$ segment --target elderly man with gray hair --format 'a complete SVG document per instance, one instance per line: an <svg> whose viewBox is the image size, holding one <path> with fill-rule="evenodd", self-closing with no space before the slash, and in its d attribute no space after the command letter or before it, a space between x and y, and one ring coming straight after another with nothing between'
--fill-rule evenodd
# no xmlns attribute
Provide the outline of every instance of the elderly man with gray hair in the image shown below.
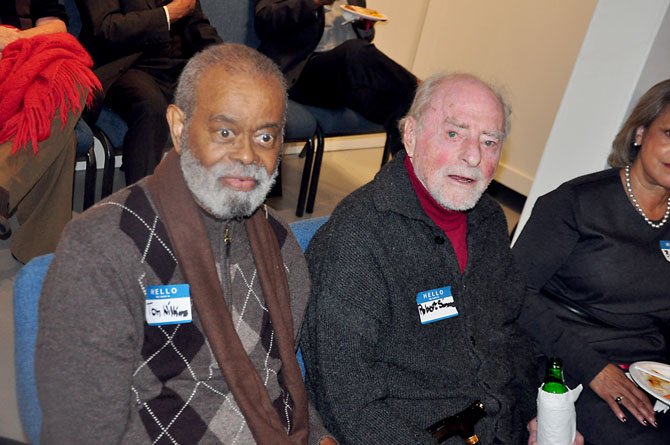
<svg viewBox="0 0 670 445"><path fill-rule="evenodd" d="M482 400L488 415L476 424L475 433L484 444L519 444L526 440L526 423L533 417L536 388L531 346L516 324L526 286L518 274L511 255L505 217L499 205L484 193L493 177L509 127L509 109L493 88L470 74L436 75L421 83L409 113L400 123L405 151L400 153L369 183L345 198L313 239L307 255L313 286L300 340L306 365L308 394L320 412L327 428L344 444L435 444L435 438L425 430L432 424L467 407L476 400Z"/></svg>
<svg viewBox="0 0 670 445"><path fill-rule="evenodd" d="M36 366L39 393L44 417L41 435L43 444L251 444L335 444L309 406L295 354L295 342L309 291L307 267L299 247L288 226L262 204L276 174L285 118L286 92L282 74L270 59L243 45L213 45L190 60L181 76L174 105L168 107L167 117L175 149L167 154L153 175L113 195L73 220L67 227L46 278L41 300Z"/></svg>

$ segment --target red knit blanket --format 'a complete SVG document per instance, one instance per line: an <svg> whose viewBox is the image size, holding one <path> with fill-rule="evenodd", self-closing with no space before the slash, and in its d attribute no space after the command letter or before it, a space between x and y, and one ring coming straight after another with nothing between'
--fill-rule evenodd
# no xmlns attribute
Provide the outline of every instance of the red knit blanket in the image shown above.
<svg viewBox="0 0 670 445"><path fill-rule="evenodd" d="M6 46L0 59L0 144L12 139L12 154L32 142L33 151L37 154L39 141L43 141L50 136L52 122L57 111L64 126L70 111L79 112L82 107L81 95L87 95L87 105L93 98L92 91L101 89L100 82L90 69L94 65L91 58L75 37L67 33L58 33L17 40Z"/></svg>

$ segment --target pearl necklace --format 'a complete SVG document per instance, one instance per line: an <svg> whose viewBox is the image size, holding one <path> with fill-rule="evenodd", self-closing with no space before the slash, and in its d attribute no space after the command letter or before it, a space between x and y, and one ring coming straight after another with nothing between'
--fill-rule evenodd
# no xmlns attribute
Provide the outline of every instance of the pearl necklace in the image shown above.
<svg viewBox="0 0 670 445"><path fill-rule="evenodd" d="M670 197L668 200L665 213L662 219L659 223L655 223L650 220L640 206L635 197L633 193L631 184L630 179L630 165L625 166L625 179L627 192L635 208L638 212L651 227L657 229L662 227L668 220L670 216Z"/></svg>

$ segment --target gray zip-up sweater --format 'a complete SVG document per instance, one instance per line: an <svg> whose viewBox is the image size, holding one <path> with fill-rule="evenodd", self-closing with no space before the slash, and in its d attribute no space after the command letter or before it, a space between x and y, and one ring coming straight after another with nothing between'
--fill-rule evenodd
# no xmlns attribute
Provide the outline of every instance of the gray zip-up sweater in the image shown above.
<svg viewBox="0 0 670 445"><path fill-rule="evenodd" d="M404 165L404 151L379 173L374 180L346 198L312 240L307 255L313 285L301 337L301 344L307 369L308 394L320 412L326 426L344 444L433 444L433 438L423 430L436 421L461 410L478 398L484 402L488 415L477 424L476 431L484 444L520 444L526 441L526 424L534 414L534 400L537 389L530 345L515 324L522 302L525 288L513 264L504 216L498 204L486 194L468 215L467 230L468 263L462 275L449 240L424 212L414 192ZM421 324L417 307L417 293L450 286L459 315L429 324ZM462 443L460 438L445 443Z"/></svg>
<svg viewBox="0 0 670 445"><path fill-rule="evenodd" d="M146 179L119 192L73 220L66 229L46 278L40 303L40 317L36 364L38 387L43 413L42 444L131 444L168 443L189 444L248 444L254 441L209 347L196 311L192 323L149 326L145 316L147 286L185 283L165 230L146 193ZM223 289L239 336L275 404L281 408L286 427L290 428L292 403L278 380L281 364L273 340L273 331L242 221L224 221L203 215ZM305 260L289 228L270 210L268 217L278 239L287 274L295 329L299 327L309 291L309 280ZM311 445L324 435L318 416L310 412Z"/></svg>

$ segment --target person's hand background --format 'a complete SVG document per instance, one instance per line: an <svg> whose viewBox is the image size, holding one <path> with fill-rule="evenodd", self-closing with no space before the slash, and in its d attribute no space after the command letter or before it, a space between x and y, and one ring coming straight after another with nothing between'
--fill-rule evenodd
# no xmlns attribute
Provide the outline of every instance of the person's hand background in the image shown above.
<svg viewBox="0 0 670 445"><path fill-rule="evenodd" d="M537 445L537 418L533 418L528 424L527 427L530 434L528 441L528 445ZM573 445L584 445L585 441L583 435L577 430L575 440L573 441Z"/></svg>
<svg viewBox="0 0 670 445"><path fill-rule="evenodd" d="M19 33L17 29L7 27L3 26L0 26L0 51L4 50L6 46L19 38Z"/></svg>
<svg viewBox="0 0 670 445"><path fill-rule="evenodd" d="M195 9L196 4L196 0L174 0L166 6L168 10L170 18L170 22L174 22L184 17L191 15Z"/></svg>
<svg viewBox="0 0 670 445"><path fill-rule="evenodd" d="M611 409L619 420L626 422L627 418L621 407L624 407L643 425L651 424L655 426L657 425L652 405L645 393L639 389L624 373L621 369L612 364L607 364L596 376L589 384L590 388L609 405ZM617 403L617 398L621 399Z"/></svg>

